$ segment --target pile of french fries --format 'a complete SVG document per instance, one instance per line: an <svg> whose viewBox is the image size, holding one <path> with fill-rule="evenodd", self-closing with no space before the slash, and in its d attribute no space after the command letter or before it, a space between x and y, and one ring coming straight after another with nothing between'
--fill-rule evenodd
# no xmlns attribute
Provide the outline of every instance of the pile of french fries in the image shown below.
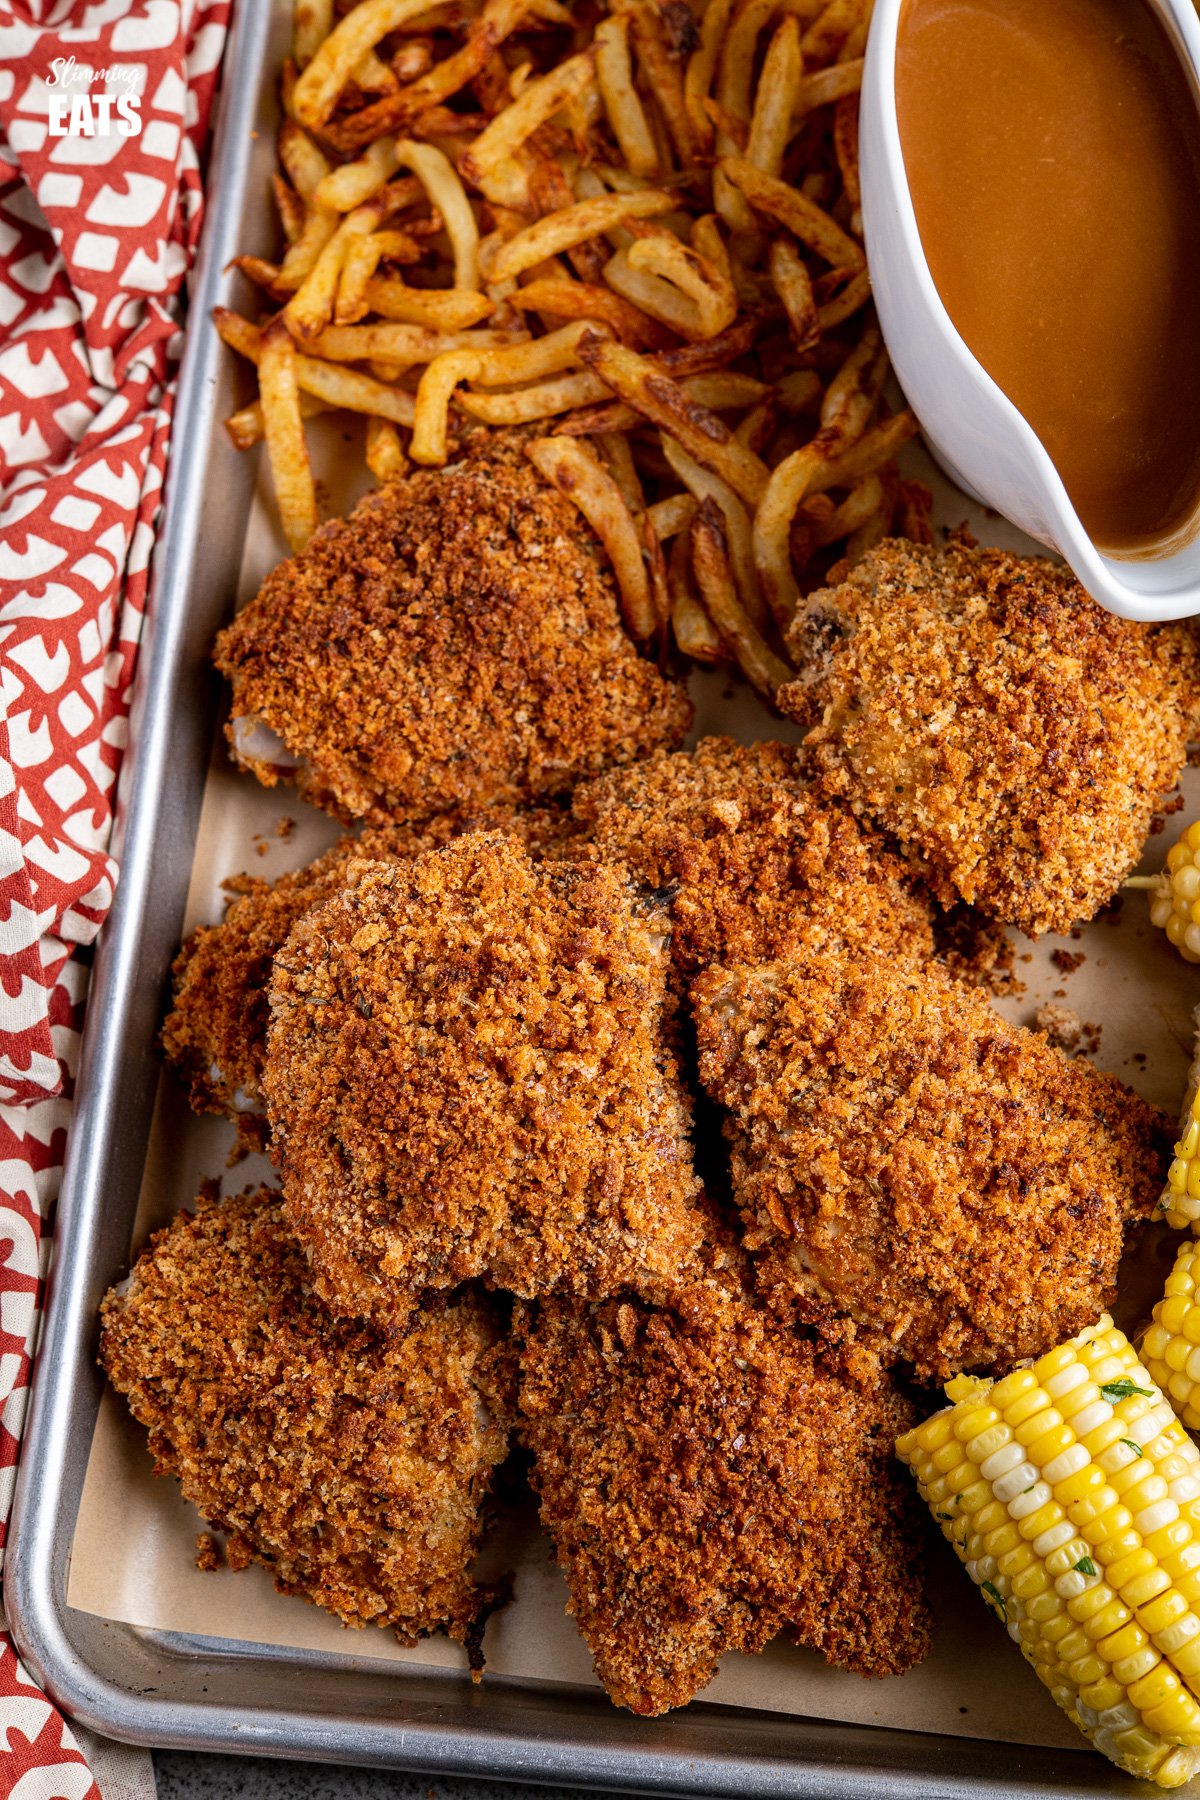
<svg viewBox="0 0 1200 1800"><path fill-rule="evenodd" d="M893 531L928 542L928 491L898 477L893 456L917 427L883 400L886 367L862 245L857 147L858 96L871 0L473 0L357 0L297 0L273 188L286 247L278 263L243 255L237 263L264 300L258 323L221 308L216 323L226 343L257 366L259 399L226 422L239 448L264 439L288 544L300 550L318 525L318 495L305 437L306 418L335 407L366 415L366 463L379 481L449 460L465 426L524 427L530 460L586 516L612 562L629 632L706 664L734 658L768 700L791 671L781 656L785 630L800 596Z"/></svg>

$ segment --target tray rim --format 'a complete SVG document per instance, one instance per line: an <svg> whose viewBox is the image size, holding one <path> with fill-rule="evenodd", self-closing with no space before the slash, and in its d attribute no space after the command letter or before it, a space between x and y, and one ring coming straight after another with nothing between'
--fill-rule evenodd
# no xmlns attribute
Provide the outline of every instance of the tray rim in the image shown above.
<svg viewBox="0 0 1200 1800"><path fill-rule="evenodd" d="M206 321L226 290L226 266L238 249L254 154L255 122L280 0L240 0L226 44L206 186L209 204L189 296L189 326L179 379L164 511L156 542L127 752L118 787L114 847L122 868L112 911L97 945L28 1414L9 1529L4 1596L11 1633L25 1664L68 1715L115 1739L143 1745L269 1755L421 1771L663 1794L783 1796L804 1800L1023 1800L1042 1795L1068 1800L1146 1793L1087 1750L1059 1751L721 1707L698 1702L669 1720L637 1720L585 1690L493 1677L487 1687L500 1705L481 1707L462 1681L376 1665L398 1701L410 1696L420 1716L385 1719L282 1705L263 1707L203 1697L248 1664L291 1671L298 1691L304 1669L326 1684L341 1671L361 1687L370 1679L365 1661L143 1631L78 1613L65 1604L65 1577L78 1502L68 1463L90 1444L95 1397L94 1318L110 1168L124 1147L148 1129L156 1069L135 1080L132 1106L117 1108L129 1021L147 986L138 961L163 845L194 836L195 817L179 806L165 774L172 758L207 768L215 705L175 711L187 660L188 614L208 471L203 454L215 428L223 348ZM116 1635L137 1643L186 1689L182 1667L203 1691L171 1700L123 1684L106 1671L98 1646Z"/></svg>

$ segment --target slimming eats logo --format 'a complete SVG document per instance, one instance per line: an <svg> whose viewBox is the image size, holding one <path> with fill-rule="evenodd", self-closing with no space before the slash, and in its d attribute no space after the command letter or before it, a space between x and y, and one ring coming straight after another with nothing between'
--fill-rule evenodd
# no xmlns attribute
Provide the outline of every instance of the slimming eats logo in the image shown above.
<svg viewBox="0 0 1200 1800"><path fill-rule="evenodd" d="M142 128L140 96L136 90L143 71L130 65L116 64L98 68L77 62L74 56L55 58L45 79L49 108L49 133L51 137L108 137L114 134L129 137L139 134ZM97 84L102 91L91 91Z"/></svg>

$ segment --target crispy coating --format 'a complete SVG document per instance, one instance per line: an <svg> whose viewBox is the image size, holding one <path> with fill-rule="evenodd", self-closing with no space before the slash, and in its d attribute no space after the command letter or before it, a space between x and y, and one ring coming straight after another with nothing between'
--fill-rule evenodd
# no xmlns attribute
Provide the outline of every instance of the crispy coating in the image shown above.
<svg viewBox="0 0 1200 1800"><path fill-rule="evenodd" d="M929 1638L919 1526L891 1453L911 1411L870 1348L820 1346L798 1326L777 1318L735 1279L705 1280L660 1307L626 1296L595 1304L558 1296L520 1314L520 1430L533 1455L532 1482L571 1593L570 1607L612 1700L638 1713L655 1714L686 1703L710 1680L726 1650L758 1651L782 1629L833 1664L873 1677L903 1672L925 1656Z"/></svg>
<svg viewBox="0 0 1200 1800"><path fill-rule="evenodd" d="M1137 861L1157 803L1185 766L1189 706L1197 683L1197 639L1181 625L1152 628L1114 617L1090 600L1072 575L1046 561L953 544L943 552L894 539L865 557L839 584L809 596L793 624L788 644L803 675L779 691L781 709L812 728L807 739L824 785L927 859L947 901L957 893L969 903L1034 935L1093 917Z"/></svg>
<svg viewBox="0 0 1200 1800"><path fill-rule="evenodd" d="M480 1544L492 1469L506 1455L510 1377L487 1302L473 1293L430 1299L405 1332L386 1336L367 1325L336 1319L312 1297L304 1258L286 1227L279 1196L263 1189L217 1203L202 1195L197 1213L184 1212L152 1239L128 1282L104 1300L101 1360L114 1386L149 1433L158 1473L171 1473L208 1522L230 1535L225 1554L235 1569L255 1560L272 1572L279 1592L304 1595L351 1626L388 1625L405 1645L436 1629L472 1642L496 1596L473 1582L469 1566Z"/></svg>
<svg viewBox="0 0 1200 1800"><path fill-rule="evenodd" d="M880 958L819 953L749 969L708 972L693 987L702 1081L728 1110L734 1187L764 1284L791 1294L800 1312L836 1335L840 1311L884 1333L920 1373L940 1380L956 1370L997 1366L1042 1353L1095 1320L1112 1299L1126 1221L1150 1215L1163 1185L1168 1157L1168 1121L1118 1080L1052 1048L1042 1036L1008 1024L979 995L928 969L922 973Z"/></svg>
<svg viewBox="0 0 1200 1800"><path fill-rule="evenodd" d="M622 874L599 865L535 864L519 844L502 834L473 834L405 863L353 862L341 892L298 924L275 961L264 1085L290 1218L310 1257L319 1294L339 1310L386 1317L402 1314L419 1286L448 1287L478 1275L525 1297L560 1287L594 1296L671 1275L693 1253L701 1228L689 1140L690 1108L662 1027L667 966L662 915L639 900Z"/></svg>
<svg viewBox="0 0 1200 1800"><path fill-rule="evenodd" d="M224 883L231 898L222 921L197 928L183 945L173 965L173 1004L162 1029L163 1052L186 1086L194 1110L222 1113L237 1120L253 1142L256 1111L262 1107L261 1079L270 1013L269 987L273 958L301 916L337 894L353 859L388 860L409 858L480 827L503 829L532 846L544 846L569 829L568 817L556 807L518 809L502 805L468 814L449 812L418 827L393 825L366 829L358 838L348 834L315 861L272 882L243 875Z"/></svg>
<svg viewBox="0 0 1200 1800"><path fill-rule="evenodd" d="M640 656L622 629L614 582L577 510L538 477L515 440L491 433L446 471L422 471L369 494L347 518L323 525L306 549L274 570L255 599L219 637L214 658L234 686L230 741L238 751L237 721L264 722L302 762L298 782L306 797L342 818L418 820L444 810L562 793L579 777L683 740L692 712L683 687ZM280 771L246 752L241 759L271 785Z"/></svg>
<svg viewBox="0 0 1200 1800"><path fill-rule="evenodd" d="M929 906L907 866L840 802L826 800L814 789L805 751L770 741L744 747L725 737L708 737L692 752L664 753L579 785L572 800L573 815L597 854L623 863L641 882L670 894L673 957L686 978L712 963L769 960L802 943L862 943L912 961L933 954Z"/></svg>

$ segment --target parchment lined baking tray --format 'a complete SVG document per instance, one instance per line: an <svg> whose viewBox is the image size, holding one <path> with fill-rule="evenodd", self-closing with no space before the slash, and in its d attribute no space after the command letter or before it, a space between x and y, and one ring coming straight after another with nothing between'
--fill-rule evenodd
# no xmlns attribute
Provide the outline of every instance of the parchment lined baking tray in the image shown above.
<svg viewBox="0 0 1200 1800"><path fill-rule="evenodd" d="M501 1625L497 1672L473 1688L452 1647L435 1644L392 1661L382 1634L341 1634L313 1609L276 1599L260 1571L201 1578L209 1598L190 1612L162 1577L177 1566L179 1595L191 1593L185 1555L194 1518L164 1482L145 1511L145 1448L110 1418L98 1436L75 1571L70 1564L103 1385L95 1365L97 1301L127 1264L140 1197L149 1219L194 1193L193 1172L220 1173L215 1124L194 1125L168 1083L161 1086L155 1044L169 965L188 914L213 917L216 878L241 866L269 873L300 860L316 824L284 789L269 797L210 758L218 696L206 652L246 569L249 577L273 552L260 510L251 519L252 469L229 448L218 421L236 401L236 374L204 320L213 302L239 300L221 271L235 249L271 249L266 195L274 124L274 73L286 42L290 4L242 5L228 53L204 253L198 270L164 522L119 815L123 880L97 959L44 1337L14 1513L6 1587L21 1654L67 1710L104 1732L133 1740L673 1793L822 1796L1133 1794L1146 1791L1073 1744L1073 1736L954 1570L943 1562L934 1600L943 1615L944 1729L981 1737L900 1728L929 1720L928 1687L854 1683L856 1723L769 1711L800 1654L781 1647L718 1678L731 1704L700 1703L658 1722L619 1713L587 1681L586 1658L559 1614L555 1574ZM1143 926L1138 902L1120 927L1095 926L1082 944L1092 968L1073 977L1067 1002L1105 1025L1102 1060L1164 1102L1175 1103L1187 1060L1189 979ZM1049 967L1049 944L1022 971L1031 991L1007 1010L1022 1018L1063 978ZM700 695L706 729L739 724L718 680L707 679ZM543 1617L574 1653L565 1657L526 1624ZM285 849L269 827L283 813L302 819ZM121 1443L131 1456L129 1506L121 1507ZM985 1730L1035 1739L1035 1746L981 1740ZM254 821L272 850L258 862L249 841ZM1142 1270L1153 1291L1155 1256ZM1106 996L1100 1012L1090 973Z"/></svg>

